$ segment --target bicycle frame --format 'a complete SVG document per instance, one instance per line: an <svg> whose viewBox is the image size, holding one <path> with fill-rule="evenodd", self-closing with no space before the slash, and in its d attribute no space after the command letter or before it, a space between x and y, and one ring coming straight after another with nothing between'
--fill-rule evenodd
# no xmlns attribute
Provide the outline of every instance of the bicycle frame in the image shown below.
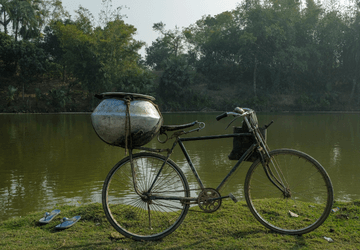
<svg viewBox="0 0 360 250"><path fill-rule="evenodd" d="M256 138L256 143L252 144L247 150L240 158L221 182L215 190L219 192L225 184L233 174L239 167L244 160L252 153L256 150L260 153L260 159L264 168L266 174L271 183L277 187L280 191L287 195L286 189L282 181L277 178L270 169L267 164L268 164L267 159L270 159L269 154L266 143L262 139L262 137L259 133L256 126L254 127L248 117L244 117L246 124L251 128L249 133L239 133L219 135L192 137L180 138L178 135L172 147L168 152L167 158L160 169L151 186L147 192L142 194L138 193L137 185L134 177L134 186L136 192L142 197L146 197L152 200L158 199L169 200L180 200L189 202L192 201L197 201L198 197L180 197L166 196L152 195L151 191L168 159L169 159L173 151L178 143L181 149L198 184L203 191L205 188L200 177L197 172L189 155L183 143L184 142L191 141L210 140L228 138L232 138L240 136L252 136ZM133 177L136 175L135 171L132 165ZM218 197L217 199L228 198L229 196ZM140 148L146 150L146 148ZM269 161L274 164L271 160Z"/></svg>
<svg viewBox="0 0 360 250"><path fill-rule="evenodd" d="M232 134L213 136L194 137L184 138L179 138L178 141L180 147L197 181L201 189L202 190L206 189L205 188L198 174L184 145L182 142L189 141L211 140L218 139L227 138L231 138L239 136L252 136L252 134L250 133L240 133L238 134ZM243 154L227 175L218 186L215 190L220 191L223 186L234 172L235 172L243 161L254 151L257 146L256 142Z"/></svg>
<svg viewBox="0 0 360 250"><path fill-rule="evenodd" d="M184 202L197 201L198 197L177 197L167 196L151 195L151 190L156 182L158 177L167 161L169 159L172 152L176 145L178 144L182 151L188 163L190 168L194 175L199 185L201 190L204 190L205 188L200 177L197 172L196 168L195 168L189 155L183 143L184 142L189 141L212 140L216 139L231 138L239 136L253 136L253 133L238 133L236 134L215 135L211 136L192 137L182 138L178 137L174 143L168 155L166 160L163 164L153 182L150 188L145 195L150 194L149 198L152 200L158 199L169 200L180 200ZM220 191L223 186L237 169L240 165L249 155L255 151L259 144L254 143L240 158L218 186L215 190ZM226 198L229 196L221 197L222 198ZM142 196L145 194L138 194ZM137 185L134 183L135 187Z"/></svg>

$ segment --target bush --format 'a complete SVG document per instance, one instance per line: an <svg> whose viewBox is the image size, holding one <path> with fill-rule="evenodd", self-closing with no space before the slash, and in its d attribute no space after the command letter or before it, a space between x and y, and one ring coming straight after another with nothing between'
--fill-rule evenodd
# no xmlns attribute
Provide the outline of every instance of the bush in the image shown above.
<svg viewBox="0 0 360 250"><path fill-rule="evenodd" d="M1 32L0 33L0 72L2 76L12 76L15 74L16 70L17 53L14 39L11 37Z"/></svg>

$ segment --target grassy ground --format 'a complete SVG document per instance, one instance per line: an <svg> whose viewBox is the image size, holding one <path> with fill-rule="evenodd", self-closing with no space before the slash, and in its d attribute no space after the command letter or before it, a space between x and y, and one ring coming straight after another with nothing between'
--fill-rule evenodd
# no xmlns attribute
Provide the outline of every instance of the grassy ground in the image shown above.
<svg viewBox="0 0 360 250"><path fill-rule="evenodd" d="M60 207L62 213L47 225L41 225L37 222L43 215L45 211L32 214L20 218L10 219L0 223L0 249L138 249L360 249L360 222L359 218L360 208L360 200L348 203L335 202L334 207L340 207L339 211L331 214L322 226L310 233L300 236L290 236L273 233L261 225L251 214L245 202L232 203L223 201L223 205L217 212L209 214L190 212L183 223L175 232L159 241L151 242L140 242L125 238L114 230L107 220L100 204L91 204L78 207L68 206ZM62 217L70 217L81 214L81 220L71 228L60 231L54 229ZM325 240L324 236L333 239L332 244Z"/></svg>

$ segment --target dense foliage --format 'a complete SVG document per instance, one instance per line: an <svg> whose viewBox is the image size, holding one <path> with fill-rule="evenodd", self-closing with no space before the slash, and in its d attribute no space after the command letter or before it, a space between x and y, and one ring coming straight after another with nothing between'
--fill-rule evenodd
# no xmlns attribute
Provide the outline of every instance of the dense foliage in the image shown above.
<svg viewBox="0 0 360 250"><path fill-rule="evenodd" d="M0 91L7 101L0 104L1 111L37 111L91 110L95 104L92 94L107 91L137 92L156 96L161 107L166 110L198 110L206 107L213 109L228 109L235 105L250 106L257 109L318 110L357 110L360 102L360 0L349 1L349 6L340 8L335 1L324 0L322 5L313 0L242 0L235 9L212 16L204 16L194 24L182 29L166 30L164 22L154 23L153 28L160 36L146 50L146 54L143 61L138 51L146 44L133 38L137 28L124 22L120 7L113 8L111 0L103 0L103 8L97 21L83 6L77 10L75 19L71 19L59 0L0 0ZM35 98L36 104L31 110L31 98ZM8 108L15 103L19 104L16 108Z"/></svg>
<svg viewBox="0 0 360 250"><path fill-rule="evenodd" d="M359 58L360 33L359 24L360 20L359 3L357 7L344 11L333 9L326 10L311 0L307 0L305 6L298 1L290 0L269 0L261 4L257 1L245 1L234 10L222 13L214 17L206 16L184 31L187 39L193 46L193 53L197 58L195 66L198 71L209 77L215 87L227 82L233 84L238 84L247 89L249 95L264 97L288 95L299 96L297 105L300 109L315 108L328 109L341 102L340 94L344 92L351 95L347 102L359 104L360 90L358 86Z"/></svg>

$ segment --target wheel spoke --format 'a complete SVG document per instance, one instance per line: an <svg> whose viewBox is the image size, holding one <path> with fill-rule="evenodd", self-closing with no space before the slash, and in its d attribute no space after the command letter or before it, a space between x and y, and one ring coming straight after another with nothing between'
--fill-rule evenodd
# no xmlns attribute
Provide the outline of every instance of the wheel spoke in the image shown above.
<svg viewBox="0 0 360 250"><path fill-rule="evenodd" d="M287 149L273 150L270 153L272 163L271 170L275 175L286 187L288 191L288 195L281 194L279 190L268 178L260 161L256 161L250 168L245 181L245 197L251 211L256 218L265 226L277 232L291 234L301 234L309 232L321 225L328 216L330 212L333 200L332 184L324 168L315 160L311 157L299 151Z"/></svg>
<svg viewBox="0 0 360 250"><path fill-rule="evenodd" d="M115 229L124 235L139 240L154 240L162 238L174 231L181 223L185 217L189 208L189 204L182 204L181 199L190 196L190 192L188 184L182 171L170 160L167 161L154 184L154 181L165 160L164 156L152 153L139 153L133 155L133 164L135 172L136 184L141 196L136 193L134 189L132 173L129 158L126 158L118 163L110 172L105 181L103 189L103 206L107 218ZM155 194L166 196L179 197L179 200L151 200L150 197ZM153 183L154 185L151 193L146 194Z"/></svg>

